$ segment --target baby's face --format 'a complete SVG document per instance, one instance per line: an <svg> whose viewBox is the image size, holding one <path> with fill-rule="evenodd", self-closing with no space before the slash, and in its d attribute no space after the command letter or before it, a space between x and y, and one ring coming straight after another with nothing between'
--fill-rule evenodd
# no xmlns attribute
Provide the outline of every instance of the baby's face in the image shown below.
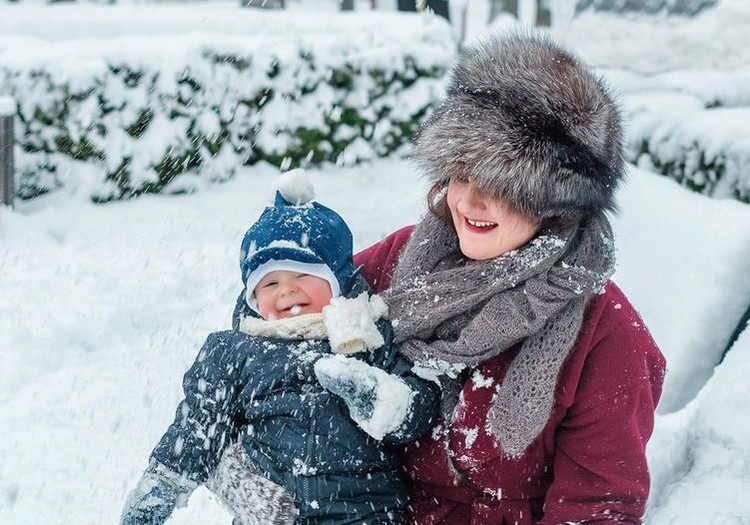
<svg viewBox="0 0 750 525"><path fill-rule="evenodd" d="M277 270L269 273L263 277L255 288L254 293L261 316L267 320L282 319L310 313L320 313L325 306L329 304L332 298L331 287L326 280L312 275L284 270Z"/></svg>

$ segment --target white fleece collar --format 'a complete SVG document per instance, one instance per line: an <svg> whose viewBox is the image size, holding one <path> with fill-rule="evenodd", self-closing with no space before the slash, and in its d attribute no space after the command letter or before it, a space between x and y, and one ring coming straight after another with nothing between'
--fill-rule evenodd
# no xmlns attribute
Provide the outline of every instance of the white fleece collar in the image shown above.
<svg viewBox="0 0 750 525"><path fill-rule="evenodd" d="M251 335L291 340L329 340L333 353L350 354L381 347L385 342L383 336L378 329L377 321L388 316L388 307L378 295L369 296L365 291L355 298L336 297L324 308L322 313L311 313L278 320L268 320L252 317L245 317L240 320L239 330Z"/></svg>
<svg viewBox="0 0 750 525"><path fill-rule="evenodd" d="M315 340L328 340L328 333L325 326L323 313L311 313L283 319L271 320L267 320L251 317L243 317L240 322L239 330L250 335L269 337L292 340L308 339Z"/></svg>

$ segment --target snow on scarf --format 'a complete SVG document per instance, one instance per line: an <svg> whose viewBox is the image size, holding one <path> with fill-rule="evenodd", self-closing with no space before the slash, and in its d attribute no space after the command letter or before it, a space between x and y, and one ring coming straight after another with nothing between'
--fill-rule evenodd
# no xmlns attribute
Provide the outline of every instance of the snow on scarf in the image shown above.
<svg viewBox="0 0 750 525"><path fill-rule="evenodd" d="M588 297L601 291L614 270L613 234L608 220L603 213L577 225L545 228L524 246L493 259L482 261L471 261L461 253L454 226L428 213L416 227L400 258L389 289L384 296L389 307L396 331L395 343L425 376L439 377L444 390L443 416L449 421L462 386L457 378L462 370L469 369L521 343L519 354L514 359L501 386L494 395L487 417L486 428L508 456L519 456L544 429L551 412L558 375L577 338Z"/></svg>

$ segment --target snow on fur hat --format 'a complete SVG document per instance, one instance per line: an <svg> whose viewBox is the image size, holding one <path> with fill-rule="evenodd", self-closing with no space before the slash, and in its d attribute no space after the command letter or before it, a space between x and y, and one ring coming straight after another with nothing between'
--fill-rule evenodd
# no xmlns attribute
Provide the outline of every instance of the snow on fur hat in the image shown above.
<svg viewBox="0 0 750 525"><path fill-rule="evenodd" d="M525 216L538 219L558 217L576 220L604 210L616 210L614 191L624 176L620 114L617 106L604 83L587 69L578 59L546 37L531 33L511 33L501 36L495 36L467 50L453 67L446 99L418 131L414 144L417 161L433 183L446 183L453 176L471 177L479 192L501 200Z"/></svg>
<svg viewBox="0 0 750 525"><path fill-rule="evenodd" d="M257 306L253 292L259 281L272 270L287 270L314 275L329 281L333 297L341 294L354 272L353 259L353 238L350 230L342 218L334 211L312 200L315 196L313 186L302 174L302 170L293 170L282 175L276 192L274 205L266 208L258 219L247 231L242 242L240 254L240 266L243 282L246 287L246 300L249 306L257 312Z"/></svg>

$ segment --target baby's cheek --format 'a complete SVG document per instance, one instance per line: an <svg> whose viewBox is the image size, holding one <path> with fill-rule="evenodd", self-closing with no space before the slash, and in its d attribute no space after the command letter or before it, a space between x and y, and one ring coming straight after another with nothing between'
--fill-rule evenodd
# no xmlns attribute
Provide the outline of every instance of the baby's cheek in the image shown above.
<svg viewBox="0 0 750 525"><path fill-rule="evenodd" d="M261 315L264 319L268 320L270 315L274 313L274 309L273 306L267 297L261 295L256 297L256 301Z"/></svg>

